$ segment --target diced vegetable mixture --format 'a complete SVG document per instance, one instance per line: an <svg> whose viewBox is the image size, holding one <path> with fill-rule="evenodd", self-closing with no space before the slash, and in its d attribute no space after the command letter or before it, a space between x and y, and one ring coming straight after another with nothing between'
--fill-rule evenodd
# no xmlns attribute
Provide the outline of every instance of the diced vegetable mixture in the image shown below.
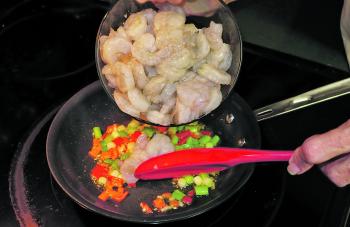
<svg viewBox="0 0 350 227"><path fill-rule="evenodd" d="M91 179L102 191L98 198L103 201L112 200L119 203L126 199L129 193L128 188L137 187L137 184L133 183L127 184L122 174L120 169L124 162L132 155L137 144L140 136L146 136L149 141L157 134L162 134L168 136L176 151L191 148L206 147L208 148L217 146L220 141L219 136L213 135L211 131L206 130L203 124L196 122L187 125L175 127L159 127L142 124L136 120L132 120L126 125L113 124L108 126L104 133L98 126L92 129L93 139L92 146L89 152L89 156L95 160L96 164L91 171ZM210 190L215 190L216 177L218 173L203 173L198 175L189 175L173 179L172 181L174 188L173 192L165 192L154 199L151 205L144 202L139 203L141 210L146 214L157 212L163 212L190 205L196 197L209 195Z"/></svg>

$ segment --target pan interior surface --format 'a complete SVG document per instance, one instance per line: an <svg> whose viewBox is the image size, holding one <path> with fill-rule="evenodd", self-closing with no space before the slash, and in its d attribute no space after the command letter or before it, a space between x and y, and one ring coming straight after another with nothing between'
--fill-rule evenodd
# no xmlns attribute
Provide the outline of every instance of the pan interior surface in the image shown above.
<svg viewBox="0 0 350 227"><path fill-rule="evenodd" d="M160 223L186 219L200 214L219 205L238 191L244 185L251 175L255 166L251 164L240 165L220 173L217 180L216 187L207 197L195 198L193 203L189 206L164 213L143 214L139 205L142 201L150 203L157 195L175 190L170 180L139 181L136 188L129 189L129 195L121 204L110 201L102 202L97 197L101 192L90 179L90 172L94 165L94 160L87 155L92 143L91 129L96 125L104 129L112 123L126 124L132 119L120 111L107 96L100 83L96 81L83 89L66 102L57 114L50 127L47 139L46 150L47 159L51 173L62 189L76 202L83 207L100 214L120 220L142 223ZM216 111L200 120L205 124L215 133L219 135L222 140L221 146L226 146L260 148L260 134L256 120L249 106L236 94L232 93L230 97Z"/></svg>

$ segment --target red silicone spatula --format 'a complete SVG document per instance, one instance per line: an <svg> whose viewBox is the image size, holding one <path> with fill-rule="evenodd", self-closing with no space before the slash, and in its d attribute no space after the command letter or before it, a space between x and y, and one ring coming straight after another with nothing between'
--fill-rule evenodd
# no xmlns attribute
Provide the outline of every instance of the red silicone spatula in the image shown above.
<svg viewBox="0 0 350 227"><path fill-rule="evenodd" d="M221 171L239 164L248 163L282 161L288 161L293 153L292 151L264 150L233 148L215 147L217 148L197 148L172 152L152 158L140 164L137 168L134 174L137 178L146 180L155 179L159 179L179 177L190 174L196 174L210 172Z"/></svg>

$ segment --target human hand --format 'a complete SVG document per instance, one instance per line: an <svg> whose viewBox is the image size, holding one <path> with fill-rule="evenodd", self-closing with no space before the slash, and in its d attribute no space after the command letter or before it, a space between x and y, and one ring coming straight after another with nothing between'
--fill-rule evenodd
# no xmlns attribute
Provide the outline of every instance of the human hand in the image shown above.
<svg viewBox="0 0 350 227"><path fill-rule="evenodd" d="M350 184L350 118L348 121L336 128L320 135L315 135L307 139L301 146L297 148L289 161L288 172L292 175L299 175L309 170L313 165L322 164L321 171L334 183L339 187L343 187Z"/></svg>

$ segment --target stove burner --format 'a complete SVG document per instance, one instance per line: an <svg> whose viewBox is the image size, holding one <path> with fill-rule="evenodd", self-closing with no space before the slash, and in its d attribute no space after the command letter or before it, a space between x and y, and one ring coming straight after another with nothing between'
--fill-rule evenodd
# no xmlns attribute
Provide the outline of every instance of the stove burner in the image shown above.
<svg viewBox="0 0 350 227"><path fill-rule="evenodd" d="M45 3L41 3L25 1L4 13L6 15L0 20L3 29L0 32L0 48L2 52L0 59L2 63L0 70L1 75L22 80L42 80L55 79L74 75L86 69L94 64L94 52L95 40L90 38L96 36L96 32L100 22L98 18L102 19L104 12L96 7L60 7L59 5L49 6ZM34 5L30 11L25 11L21 8L29 8L28 4ZM11 21L7 25L6 20Z"/></svg>
<svg viewBox="0 0 350 227"><path fill-rule="evenodd" d="M22 226L93 226L97 223L115 224L134 225L133 223L125 223L96 214L84 209L72 201L60 188L52 178L46 160L45 146L47 132L53 118L59 108L55 108L40 121L31 131L27 138L20 144L12 162L9 180L11 201L18 220ZM221 205L216 208L196 217L183 221L165 224L168 226L177 226L183 224L198 224L201 226L214 226L230 222L236 223L240 226L269 226L277 211L283 198L283 193L285 189L285 177L280 170L282 166L278 164L268 165L258 166L250 179L244 187L236 194ZM269 179L267 184L265 179Z"/></svg>

